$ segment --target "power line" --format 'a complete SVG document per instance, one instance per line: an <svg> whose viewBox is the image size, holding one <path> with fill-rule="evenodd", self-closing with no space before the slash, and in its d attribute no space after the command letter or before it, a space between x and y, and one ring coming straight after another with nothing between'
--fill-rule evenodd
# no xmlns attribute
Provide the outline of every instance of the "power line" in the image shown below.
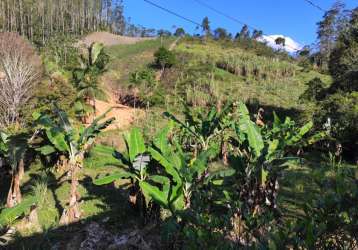
<svg viewBox="0 0 358 250"><path fill-rule="evenodd" d="M199 23L189 18L183 16L173 11L159 5L149 0L142 0L149 4L166 12L182 19L196 25L196 26L203 27L202 24ZM251 26L231 16L206 4L199 0L193 0L196 2L206 7L219 14L224 16L229 19L240 24L245 25L250 28L253 29L259 30L259 29L253 26ZM297 49L289 45L285 45L285 47L287 47L295 51L299 51L299 49ZM263 33L263 35L266 35L266 38L271 40L271 41L275 42L275 39Z"/></svg>
<svg viewBox="0 0 358 250"><path fill-rule="evenodd" d="M233 21L243 25L248 25L243 22L221 11L216 9L205 3L199 0L192 0L194 1L201 5L202 5L211 10L221 15L226 17L227 18L232 20ZM255 29L254 27L251 27L247 26L250 28Z"/></svg>
<svg viewBox="0 0 358 250"><path fill-rule="evenodd" d="M170 10L155 3L151 1L147 0L142 0L144 1L151 5L160 9L171 14L184 20L196 25L197 26L198 26L202 27L203 26L199 23L193 20L183 16L175 12Z"/></svg>
<svg viewBox="0 0 358 250"><path fill-rule="evenodd" d="M327 11L321 7L313 2L309 0L303 0L306 2L317 9L325 13Z"/></svg>
<svg viewBox="0 0 358 250"><path fill-rule="evenodd" d="M218 14L223 16L233 21L242 25L246 25L248 27L253 30L261 30L256 27L249 25L246 23L237 19L237 18L231 16L209 5L200 0L192 0L203 6L217 13ZM271 40L274 42L276 42L276 40L268 35L263 33L263 35L266 35L266 38ZM285 45L285 47L287 47L295 51L299 51L299 49L297 49L289 45Z"/></svg>

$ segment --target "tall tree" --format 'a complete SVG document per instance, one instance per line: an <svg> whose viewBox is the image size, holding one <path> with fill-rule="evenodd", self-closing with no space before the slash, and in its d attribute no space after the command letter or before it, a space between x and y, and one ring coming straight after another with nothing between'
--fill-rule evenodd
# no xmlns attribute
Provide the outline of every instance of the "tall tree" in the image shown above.
<svg viewBox="0 0 358 250"><path fill-rule="evenodd" d="M220 27L214 30L214 35L215 39L226 39L230 37L226 29Z"/></svg>
<svg viewBox="0 0 358 250"><path fill-rule="evenodd" d="M158 36L163 37L168 37L172 35L170 31L162 29L161 29L157 31Z"/></svg>
<svg viewBox="0 0 358 250"><path fill-rule="evenodd" d="M334 47L340 31L340 28L344 27L343 23L346 19L342 17L343 10L345 6L341 1L337 1L332 7L332 8L325 13L323 17L323 20L317 23L318 27L317 36L319 44L320 56L320 61L319 63L323 70L328 70L328 64L329 58Z"/></svg>
<svg viewBox="0 0 358 250"><path fill-rule="evenodd" d="M208 17L205 17L202 22L202 29L205 34L206 37L210 36L211 33L210 22Z"/></svg>
<svg viewBox="0 0 358 250"><path fill-rule="evenodd" d="M263 35L263 31L259 30L257 30L255 29L252 34L252 38L251 36L252 39L256 39L262 36Z"/></svg>
<svg viewBox="0 0 358 250"><path fill-rule="evenodd" d="M174 36L180 37L185 35L186 33L184 29L180 27L178 28L177 28L174 34Z"/></svg>
<svg viewBox="0 0 358 250"><path fill-rule="evenodd" d="M119 33L123 32L125 23L123 15L123 1L105 0L64 0L60 1L50 0L0 0L0 32L17 32L21 35L28 37L30 40L42 45L45 44L48 38L56 33L80 35L89 32L101 30L107 30Z"/></svg>
<svg viewBox="0 0 358 250"><path fill-rule="evenodd" d="M123 35L125 31L126 22L123 14L124 13L123 0L120 0L116 5L114 8L113 13L111 20L112 33L113 32L117 34Z"/></svg>
<svg viewBox="0 0 358 250"><path fill-rule="evenodd" d="M250 37L250 33L248 25L245 24L242 28L239 34L238 33L238 38L241 39L249 39Z"/></svg>
<svg viewBox="0 0 358 250"><path fill-rule="evenodd" d="M284 37L279 37L275 39L275 41L276 45L281 46L281 49L285 49L284 48L286 44L286 41Z"/></svg>
<svg viewBox="0 0 358 250"><path fill-rule="evenodd" d="M316 103L316 111L314 115L317 124L325 124L331 135L334 138L343 146L343 153L355 159L358 163L358 128L357 124L358 118L358 33L358 7L351 13L349 25L347 30L342 30L331 53L329 64L329 71L333 78L333 83L328 89L323 89L319 86L315 86L316 94L313 99L319 100ZM319 95L317 99L317 93Z"/></svg>

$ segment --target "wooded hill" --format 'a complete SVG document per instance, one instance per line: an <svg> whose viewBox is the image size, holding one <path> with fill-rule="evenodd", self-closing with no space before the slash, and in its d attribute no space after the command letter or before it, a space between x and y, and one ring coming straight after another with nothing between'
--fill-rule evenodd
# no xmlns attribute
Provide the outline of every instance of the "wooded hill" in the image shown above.
<svg viewBox="0 0 358 250"><path fill-rule="evenodd" d="M125 23L123 15L123 8L122 1L118 1L114 2L110 0L63 0L59 1L51 0L0 0L0 32L16 32L29 38L28 40L40 42L44 44L47 39L55 34L68 34L81 35L88 32L102 30L107 30L119 33L123 32Z"/></svg>

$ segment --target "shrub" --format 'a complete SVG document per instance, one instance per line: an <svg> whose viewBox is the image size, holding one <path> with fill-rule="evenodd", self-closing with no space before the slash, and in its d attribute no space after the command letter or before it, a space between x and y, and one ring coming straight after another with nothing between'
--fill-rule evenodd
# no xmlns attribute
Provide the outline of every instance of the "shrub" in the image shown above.
<svg viewBox="0 0 358 250"><path fill-rule="evenodd" d="M317 124L325 124L330 119L330 126L329 128L332 136L341 143L342 143L343 147L344 153L351 158L357 157L358 142L357 140L358 128L356 123L358 120L358 92L345 93L341 91L329 96L325 99L319 103L319 111L315 112L314 118Z"/></svg>
<svg viewBox="0 0 358 250"><path fill-rule="evenodd" d="M155 64L156 66L161 68L162 69L173 66L176 62L176 58L174 53L167 49L163 47L160 47L154 54L155 60Z"/></svg>
<svg viewBox="0 0 358 250"><path fill-rule="evenodd" d="M279 228L274 228L271 234L269 243L277 249L283 249L289 245L294 249L355 249L357 246L358 214L358 210L356 205L358 201L358 195L357 182L354 171L358 168L347 167L339 163L333 154L331 154L331 162L317 173L313 175L314 182L317 184L318 192L314 194L314 198L298 206L303 212L302 216L297 216Z"/></svg>
<svg viewBox="0 0 358 250"><path fill-rule="evenodd" d="M36 52L29 42L25 40L19 35L15 33L1 33L0 36L0 112L0 128L7 127L21 122L20 111L28 102L32 95L38 80L41 75L41 61Z"/></svg>
<svg viewBox="0 0 358 250"><path fill-rule="evenodd" d="M300 98L305 100L312 101L319 101L323 99L325 94L325 90L323 84L323 83L320 78L314 78L314 79L308 82L307 84L308 88L306 90L301 96Z"/></svg>
<svg viewBox="0 0 358 250"><path fill-rule="evenodd" d="M39 83L39 87L34 91L34 97L30 100L28 105L21 112L23 116L25 121L30 125L33 120L31 115L33 112L37 112L49 114L52 113L52 103L56 103L61 109L68 113L70 117L74 117L73 105L76 99L76 91L71 83L59 72L52 74L48 80L44 80Z"/></svg>
<svg viewBox="0 0 358 250"><path fill-rule="evenodd" d="M350 19L350 24L347 29L343 29L337 41L336 46L331 55L329 66L329 70L334 80L333 84L328 88L323 91L319 91L318 94L323 95L324 100L317 100L316 104L318 107L315 116L316 122L321 126L330 120L332 136L343 145L343 151L349 158L358 159L358 150L357 135L358 133L356 121L358 120L358 76L357 69L358 63L357 59L358 53L358 8L352 11ZM315 92L310 94L317 95Z"/></svg>
<svg viewBox="0 0 358 250"><path fill-rule="evenodd" d="M45 47L42 49L45 58L48 63L49 64L55 64L56 68L69 69L76 67L78 63L78 53L79 53L78 49L75 45L76 41L75 37L68 35L55 35L48 40ZM44 65L49 67L50 65Z"/></svg>
<svg viewBox="0 0 358 250"><path fill-rule="evenodd" d="M147 69L143 69L145 70L138 70L130 74L130 82L136 85L140 85L144 84L147 87L151 87L155 85L155 75L153 70Z"/></svg>

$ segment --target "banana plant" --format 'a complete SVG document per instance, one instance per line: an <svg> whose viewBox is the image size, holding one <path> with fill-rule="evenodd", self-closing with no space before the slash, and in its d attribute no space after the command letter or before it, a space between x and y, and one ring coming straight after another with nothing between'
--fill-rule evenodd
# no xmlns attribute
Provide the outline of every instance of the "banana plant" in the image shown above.
<svg viewBox="0 0 358 250"><path fill-rule="evenodd" d="M85 123L87 114L91 112L95 114L96 110L96 99L105 99L107 94L103 91L98 84L98 78L105 70L106 65L108 62L108 56L105 54L103 45L99 43L92 43L89 47L83 50L78 60L80 65L79 68L74 69L73 74L74 83L77 90L77 100L75 103L75 110L78 116L82 118Z"/></svg>
<svg viewBox="0 0 358 250"><path fill-rule="evenodd" d="M286 117L283 123L274 111L273 115L274 117L274 121L271 129L267 129L264 133L265 139L271 141L273 146L275 146L276 152L282 157L286 154L288 150L294 147L298 149L298 153L300 152L302 147L314 144L318 141L324 139L328 135L324 132L318 132L311 136L307 136L313 127L313 121L308 122L299 128L294 121L290 117Z"/></svg>
<svg viewBox="0 0 358 250"><path fill-rule="evenodd" d="M175 122L176 125L180 128L181 132L180 136L181 138L181 144L187 145L190 148L194 149L194 156L200 151L207 151L210 147L212 142L219 138L222 132L225 128L226 123L222 123L222 121L230 112L231 108L231 104L229 103L220 111L217 110L216 106L211 107L210 111L206 113L200 112L196 112L192 109L190 109L188 105L184 105L184 121L181 121L172 114L167 112L164 113L164 116Z"/></svg>
<svg viewBox="0 0 358 250"><path fill-rule="evenodd" d="M148 167L150 160L147 147L143 138L143 136L138 128L133 128L129 133L124 136L124 140L126 145L126 152L121 153L114 151L113 155L118 161L118 165L122 166L121 170L113 174L98 178L94 180L94 185L103 185L108 184L120 179L129 179L131 182L130 195L129 200L134 206L138 206L142 208L141 213L145 213L147 205L150 201L150 199L143 190L143 185L141 184L151 177L148 171Z"/></svg>
<svg viewBox="0 0 358 250"><path fill-rule="evenodd" d="M276 201L279 187L278 178L282 171L290 161L298 160L298 157L288 157L281 152L287 152L287 147L301 143L303 137L310 129L310 124L304 126L291 136L287 137L275 137L275 135L283 133L277 125L272 127L260 128L251 120L249 112L245 104L238 102L237 109L238 119L235 124L236 135L234 145L236 154L234 156L235 160L232 165L234 171L227 170L222 172L213 173L208 176L206 183L208 185L214 185L216 191L221 190L215 197L216 203L230 205L230 207L236 207L237 201L240 201L240 216L246 217L257 218L265 214L264 211L271 211L275 210L277 206Z"/></svg>
<svg viewBox="0 0 358 250"><path fill-rule="evenodd" d="M249 162L254 163L260 168L262 184L264 186L268 173L267 168L270 164L272 170L273 165L280 163L280 165L287 160L292 160L292 157L284 157L285 155L281 153L288 145L293 145L300 142L303 135L307 133L311 128L309 124L301 128L299 134L295 134L291 137L286 136L281 138L282 142L270 135L281 134L281 129L274 125L273 128L266 128L266 130L261 129L251 120L249 112L245 104L241 102L238 105L239 120L236 124L236 128L237 140L239 145L238 150Z"/></svg>
<svg viewBox="0 0 358 250"><path fill-rule="evenodd" d="M24 158L26 153L29 148L29 138L28 134L24 133L14 134L10 134L0 131L0 156L3 160L5 164L11 166L11 182L10 187L7 198L6 206L9 208L13 207L21 202L22 198L20 187L21 176L24 162Z"/></svg>
<svg viewBox="0 0 358 250"><path fill-rule="evenodd" d="M190 207L190 198L196 182L203 176L207 168L207 159L211 156L208 152L202 153L195 159L190 158L190 156L182 151L178 143L174 146L169 143L168 134L172 126L169 125L157 134L152 142L152 146L147 147L139 130L134 128L125 139L127 147L127 152L123 154L115 153L116 157L122 162L125 169L116 173L99 178L93 181L95 185L103 185L108 184L119 179L130 179L134 181L133 185L137 187L145 198L146 203L153 201L175 213L181 211L186 208ZM148 172L148 165L157 166L157 172Z"/></svg>
<svg viewBox="0 0 358 250"><path fill-rule="evenodd" d="M113 122L114 118L103 121L106 115L110 110L97 118L86 128L82 126L78 128L71 123L66 113L59 109L55 104L54 112L55 118L43 114L35 113L32 115L42 131L45 138L49 143L36 149L43 155L50 155L54 153L59 152L68 158L68 170L71 177L71 187L68 208L64 210L61 219L61 224L67 224L76 221L82 216L79 208L79 201L80 197L77 190L78 182L78 173L82 167L86 152L88 152L96 137L100 134L102 130L109 126Z"/></svg>
<svg viewBox="0 0 358 250"><path fill-rule="evenodd" d="M164 189L160 190L157 186L145 183L148 194L150 196L157 202L166 208L171 210L173 214L180 212L187 209L191 208L191 201L193 192L195 191L199 183L203 182L206 177L209 159L215 156L215 150L202 151L196 158L192 158L190 154L183 152L180 146L177 142L172 145L164 139L160 144L158 142L154 142L154 147L151 147L149 150L153 159L158 162L163 169L165 174L156 177L158 183L162 185Z"/></svg>
<svg viewBox="0 0 358 250"><path fill-rule="evenodd" d="M183 210L191 208L191 198L193 191L197 188L197 184L204 180L207 169L207 161L215 155L215 150L202 151L197 158L192 158L190 153L185 153L179 144L174 139L170 144L168 137L169 137L169 133L172 129L172 123L159 132L152 141L152 145L147 149L151 157L158 169L158 173L149 177L147 181L141 183L144 194L163 207L170 210L173 215L179 215Z"/></svg>

